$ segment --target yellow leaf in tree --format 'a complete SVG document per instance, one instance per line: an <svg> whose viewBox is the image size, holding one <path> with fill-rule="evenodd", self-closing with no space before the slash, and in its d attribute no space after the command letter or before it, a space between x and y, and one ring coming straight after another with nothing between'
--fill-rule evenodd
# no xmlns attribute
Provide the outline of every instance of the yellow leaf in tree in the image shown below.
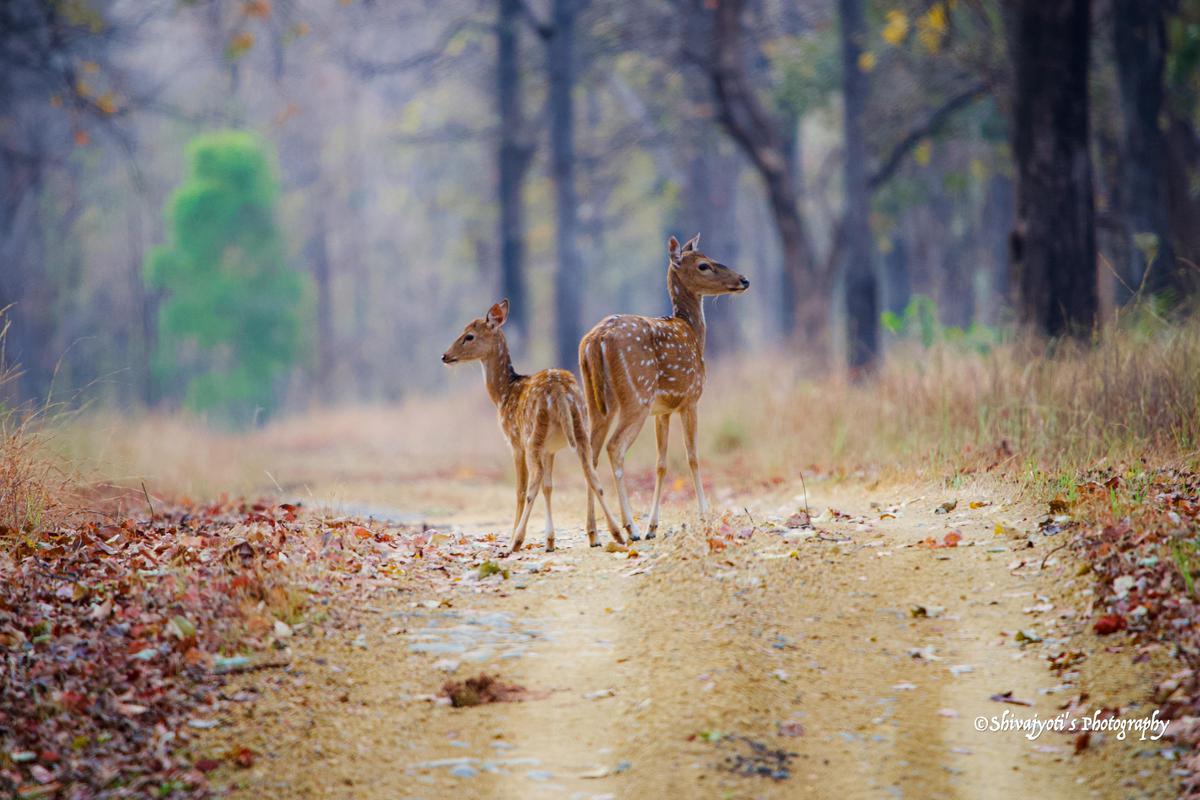
<svg viewBox="0 0 1200 800"><path fill-rule="evenodd" d="M473 36L472 32L467 30L463 30L454 35L448 42L444 51L447 56L453 57L459 55L463 52Z"/></svg>
<svg viewBox="0 0 1200 800"><path fill-rule="evenodd" d="M918 21L917 28L917 36L922 45L931 53L937 54L941 49L943 38L948 28L948 20L946 6L940 2L931 7Z"/></svg>
<svg viewBox="0 0 1200 800"><path fill-rule="evenodd" d="M97 99L97 106L103 113L111 115L117 112L117 106L115 96L110 92L108 92Z"/></svg>
<svg viewBox="0 0 1200 800"><path fill-rule="evenodd" d="M93 74L99 72L99 66L97 63L90 61L83 61L81 64L81 69L84 73Z"/></svg>
<svg viewBox="0 0 1200 800"><path fill-rule="evenodd" d="M988 174L987 166L979 158L973 158L970 163L970 171L974 180L981 182L987 178Z"/></svg>
<svg viewBox="0 0 1200 800"><path fill-rule="evenodd" d="M930 163L932 154L932 142L927 138L920 141L914 149L914 160L921 166L926 166Z"/></svg>
<svg viewBox="0 0 1200 800"><path fill-rule="evenodd" d="M874 53L870 51L863 51L858 58L858 67L860 71L866 73L872 71L876 65L877 59Z"/></svg>
<svg viewBox="0 0 1200 800"><path fill-rule="evenodd" d="M908 19L903 10L893 9L886 13L884 26L881 33L884 40L893 46L897 46L905 40L909 29Z"/></svg>
<svg viewBox="0 0 1200 800"><path fill-rule="evenodd" d="M946 6L942 3L937 3L928 10L925 16L928 24L930 28L938 33L945 33L948 26L948 22Z"/></svg>
<svg viewBox="0 0 1200 800"><path fill-rule="evenodd" d="M265 19L269 17L271 12L271 5L269 0L248 0L245 5L245 15L253 17L257 17L261 19Z"/></svg>
<svg viewBox="0 0 1200 800"><path fill-rule="evenodd" d="M61 108L63 104L61 95L57 94L51 95L50 102L51 106L55 108Z"/></svg>
<svg viewBox="0 0 1200 800"><path fill-rule="evenodd" d="M233 36L226 50L227 57L231 59L237 59L250 49L253 45L254 41L254 36L249 32L243 31Z"/></svg>

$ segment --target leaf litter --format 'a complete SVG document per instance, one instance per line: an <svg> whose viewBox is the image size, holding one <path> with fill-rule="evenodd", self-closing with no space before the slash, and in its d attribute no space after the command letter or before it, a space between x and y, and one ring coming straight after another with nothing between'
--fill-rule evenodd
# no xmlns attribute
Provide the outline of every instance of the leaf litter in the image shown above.
<svg viewBox="0 0 1200 800"><path fill-rule="evenodd" d="M310 631L309 613L331 614L330 598L354 601L381 589L437 589L452 582L451 567L484 563L500 551L452 534L312 514L296 504L226 500L207 504L185 503L141 517L102 517L31 537L0 528L0 754L0 795L87 798L103 796L207 796L209 774L224 765L245 769L254 763L256 752L240 746L218 753L196 753L197 734L222 724L222 688L230 673L287 666L292 638Z"/></svg>

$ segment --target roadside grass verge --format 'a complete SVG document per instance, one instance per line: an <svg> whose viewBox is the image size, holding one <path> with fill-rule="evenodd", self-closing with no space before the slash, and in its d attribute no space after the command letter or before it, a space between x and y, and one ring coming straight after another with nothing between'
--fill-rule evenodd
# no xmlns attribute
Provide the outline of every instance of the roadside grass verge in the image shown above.
<svg viewBox="0 0 1200 800"><path fill-rule="evenodd" d="M989 472L1039 496L1072 484L1079 471L1131 463L1194 466L1200 456L1200 318L1173 325L1142 317L1107 330L1090 343L1020 340L998 344L984 351L942 341L927 348L905 342L894 348L876 374L856 383L840 375L813 379L786 356L716 364L703 404L702 419L708 429L704 444L715 458L763 473L793 475L800 470L840 477L858 475L898 480L960 480L965 476Z"/></svg>

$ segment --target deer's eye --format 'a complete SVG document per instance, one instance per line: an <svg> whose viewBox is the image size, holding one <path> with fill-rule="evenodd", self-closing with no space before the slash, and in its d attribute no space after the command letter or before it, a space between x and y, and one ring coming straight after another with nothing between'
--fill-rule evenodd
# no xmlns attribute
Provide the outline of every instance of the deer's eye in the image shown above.
<svg viewBox="0 0 1200 800"><path fill-rule="evenodd" d="M700 271L708 271L711 269L711 265L706 262L701 262L698 267Z"/></svg>
<svg viewBox="0 0 1200 800"><path fill-rule="evenodd" d="M474 340L475 337L474 334L465 334L463 338L463 340L468 342Z"/></svg>

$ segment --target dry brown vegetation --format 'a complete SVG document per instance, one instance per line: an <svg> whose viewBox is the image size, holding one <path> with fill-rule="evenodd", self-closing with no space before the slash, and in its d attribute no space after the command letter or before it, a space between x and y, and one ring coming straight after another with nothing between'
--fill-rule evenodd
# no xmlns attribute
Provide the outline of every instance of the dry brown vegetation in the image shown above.
<svg viewBox="0 0 1200 800"><path fill-rule="evenodd" d="M1035 488L1067 472L1119 462L1146 459L1157 463L1194 462L1200 450L1200 322L1177 326L1145 321L1104 332L1092 343L1016 341L981 352L945 343L923 350L910 345L894 351L875 376L857 384L838 376L813 381L783 359L766 359L719 366L705 404L706 445L716 453L768 472L790 473L809 466L838 475L862 470L892 478L950 478L965 472L989 470Z"/></svg>
<svg viewBox="0 0 1200 800"><path fill-rule="evenodd" d="M983 352L943 341L928 348L900 343L873 377L856 382L838 374L815 377L788 355L729 359L712 365L701 417L706 467L757 479L861 475L899 481L952 480L969 473L987 473L1036 492L1077 471L1143 460L1160 465L1193 465L1200 446L1200 320L1172 326L1143 316L1137 323L1110 328L1091 343L1020 341L1003 343ZM219 493L274 492L312 498L327 483L377 483L423 478L504 479L512 462L495 427L494 414L473 375L436 397L414 397L399 405L321 410L283 418L243 435L219 432L192 418L154 414L131 420L111 414L85 414L41 430L43 448L90 479L138 489L143 479L153 492L207 496ZM642 435L629 462L636 471L652 467L653 440ZM672 474L687 474L681 445L672 441ZM28 452L27 439L17 439L12 452Z"/></svg>

